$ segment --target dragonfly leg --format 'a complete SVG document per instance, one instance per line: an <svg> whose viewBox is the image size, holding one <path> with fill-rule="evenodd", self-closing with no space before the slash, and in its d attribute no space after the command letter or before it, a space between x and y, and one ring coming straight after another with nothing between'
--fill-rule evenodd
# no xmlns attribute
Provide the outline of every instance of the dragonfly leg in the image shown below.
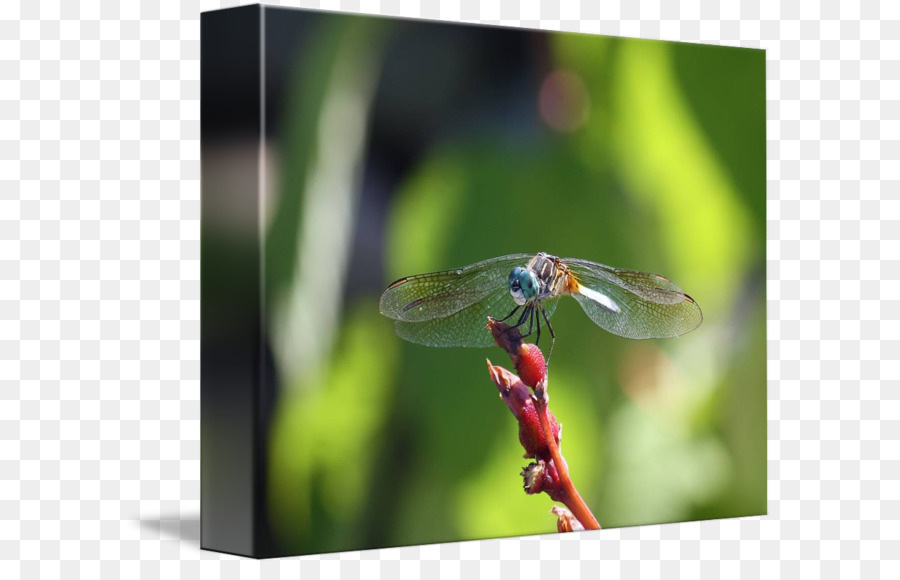
<svg viewBox="0 0 900 580"><path fill-rule="evenodd" d="M528 316L529 327L528 332L520 336L522 339L526 338L532 334L534 326L535 313L534 310L535 310L533 305L526 308L526 312ZM521 323L519 324L524 324L524 319Z"/></svg>
<svg viewBox="0 0 900 580"><path fill-rule="evenodd" d="M519 317L515 325L510 326L502 330L502 334L506 332L513 328L517 328L525 322L532 310L532 306L526 306L522 313ZM520 308L518 305L504 320L506 320Z"/></svg>
<svg viewBox="0 0 900 580"><path fill-rule="evenodd" d="M509 328L515 328L521 326L527 319L532 310L532 306L527 306L523 311L518 320L516 324Z"/></svg>
<svg viewBox="0 0 900 580"><path fill-rule="evenodd" d="M540 308L540 309L551 335L551 344L546 361L547 365L549 369L549 362L552 355L553 348L555 344L555 333L543 307Z"/></svg>
<svg viewBox="0 0 900 580"><path fill-rule="evenodd" d="M517 312L521 306L517 305L507 316L497 322L504 322L507 320Z"/></svg>
<svg viewBox="0 0 900 580"><path fill-rule="evenodd" d="M537 326L537 334L535 342L536 347L539 343L541 334L541 325L540 316L536 315L535 315ZM537 308L543 312L543 308L539 303L537 307Z"/></svg>

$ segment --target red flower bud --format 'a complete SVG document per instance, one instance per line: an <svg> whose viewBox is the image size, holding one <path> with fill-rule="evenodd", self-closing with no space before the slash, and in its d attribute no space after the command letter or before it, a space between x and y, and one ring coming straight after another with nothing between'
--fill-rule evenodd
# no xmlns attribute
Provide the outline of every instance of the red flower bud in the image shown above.
<svg viewBox="0 0 900 580"><path fill-rule="evenodd" d="M554 506L551 510L551 512L558 517L557 524L557 528L560 533L578 531L583 531L585 528L575 517L572 513L565 509Z"/></svg>
<svg viewBox="0 0 900 580"><path fill-rule="evenodd" d="M519 423L519 440L525 450L525 458L535 457L544 458L549 457L549 451L541 424L535 408L534 401L531 391L520 378L505 368L493 365L488 361L489 372L492 380L497 387L501 397L515 417ZM560 426L552 411L548 410L548 418L551 430L555 440L559 443L560 437Z"/></svg>
<svg viewBox="0 0 900 580"><path fill-rule="evenodd" d="M486 328L490 330L497 346L503 349L509 354L511 358L515 359L522 343L522 337L519 328L507 324L488 317L488 323Z"/></svg>
<svg viewBox="0 0 900 580"><path fill-rule="evenodd" d="M541 459L534 463L532 463L525 467L521 473L523 477L524 487L525 492L530 495L542 492L546 492L550 497L556 501L560 500L559 495L561 492L561 484L557 470L552 461L545 461Z"/></svg>
<svg viewBox="0 0 900 580"><path fill-rule="evenodd" d="M537 345L529 343L522 343L519 349L515 362L516 369L522 381L527 385L534 388L542 381L546 379L547 371L546 363L542 353Z"/></svg>

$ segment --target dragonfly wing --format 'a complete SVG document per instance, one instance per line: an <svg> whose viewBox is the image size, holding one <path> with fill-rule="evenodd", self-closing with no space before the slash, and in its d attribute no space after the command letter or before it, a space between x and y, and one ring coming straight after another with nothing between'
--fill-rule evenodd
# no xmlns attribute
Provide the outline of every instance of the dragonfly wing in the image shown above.
<svg viewBox="0 0 900 580"><path fill-rule="evenodd" d="M630 270L623 270L581 259L562 259L578 282L579 292L571 294L595 323L613 334L635 339L676 337L696 329L702 323L702 313L699 305L668 278L654 274Z"/></svg>
<svg viewBox="0 0 900 580"><path fill-rule="evenodd" d="M508 295L507 281L509 274L515 266L523 266L534 256L530 254L514 254L482 261L462 268L401 278L390 285L380 298L380 312L393 319L406 322L419 322L448 317L474 305L486 301L493 306L493 293L501 291ZM496 317L498 312L489 312Z"/></svg>
<svg viewBox="0 0 900 580"><path fill-rule="evenodd" d="M441 318L419 321L396 320L395 325L396 334L407 341L434 347L488 347L494 344L490 331L486 329L487 317L504 318L516 305L505 285L477 302Z"/></svg>
<svg viewBox="0 0 900 580"><path fill-rule="evenodd" d="M504 286L502 291L497 291L479 302L443 318L417 322L411 322L399 320L395 322L395 331L397 335L408 341L433 347L490 347L495 345L491 332L486 328L488 315L499 320L507 315L517 306L507 290ZM552 316L558 303L558 299L550 299L542 303L548 319ZM521 311L505 322L513 325ZM529 330L527 320L521 328L523 334ZM543 316L539 324L544 325ZM534 316L541 316L536 311Z"/></svg>

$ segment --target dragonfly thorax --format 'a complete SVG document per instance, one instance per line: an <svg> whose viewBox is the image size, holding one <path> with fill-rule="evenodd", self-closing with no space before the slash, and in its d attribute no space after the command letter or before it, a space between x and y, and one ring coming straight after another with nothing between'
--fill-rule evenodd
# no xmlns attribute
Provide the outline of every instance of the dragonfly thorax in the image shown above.
<svg viewBox="0 0 900 580"><path fill-rule="evenodd" d="M537 298L540 290L540 285L538 277L532 270L524 267L516 267L511 272L508 279L508 285L509 291L517 305L523 305Z"/></svg>

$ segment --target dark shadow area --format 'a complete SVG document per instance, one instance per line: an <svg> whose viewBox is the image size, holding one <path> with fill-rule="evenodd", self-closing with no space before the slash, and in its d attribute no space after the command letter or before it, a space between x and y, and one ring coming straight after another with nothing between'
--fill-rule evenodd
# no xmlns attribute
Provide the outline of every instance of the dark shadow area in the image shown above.
<svg viewBox="0 0 900 580"><path fill-rule="evenodd" d="M138 521L142 528L175 538L199 548L201 539L201 524L199 515L194 516L177 516L143 519Z"/></svg>

